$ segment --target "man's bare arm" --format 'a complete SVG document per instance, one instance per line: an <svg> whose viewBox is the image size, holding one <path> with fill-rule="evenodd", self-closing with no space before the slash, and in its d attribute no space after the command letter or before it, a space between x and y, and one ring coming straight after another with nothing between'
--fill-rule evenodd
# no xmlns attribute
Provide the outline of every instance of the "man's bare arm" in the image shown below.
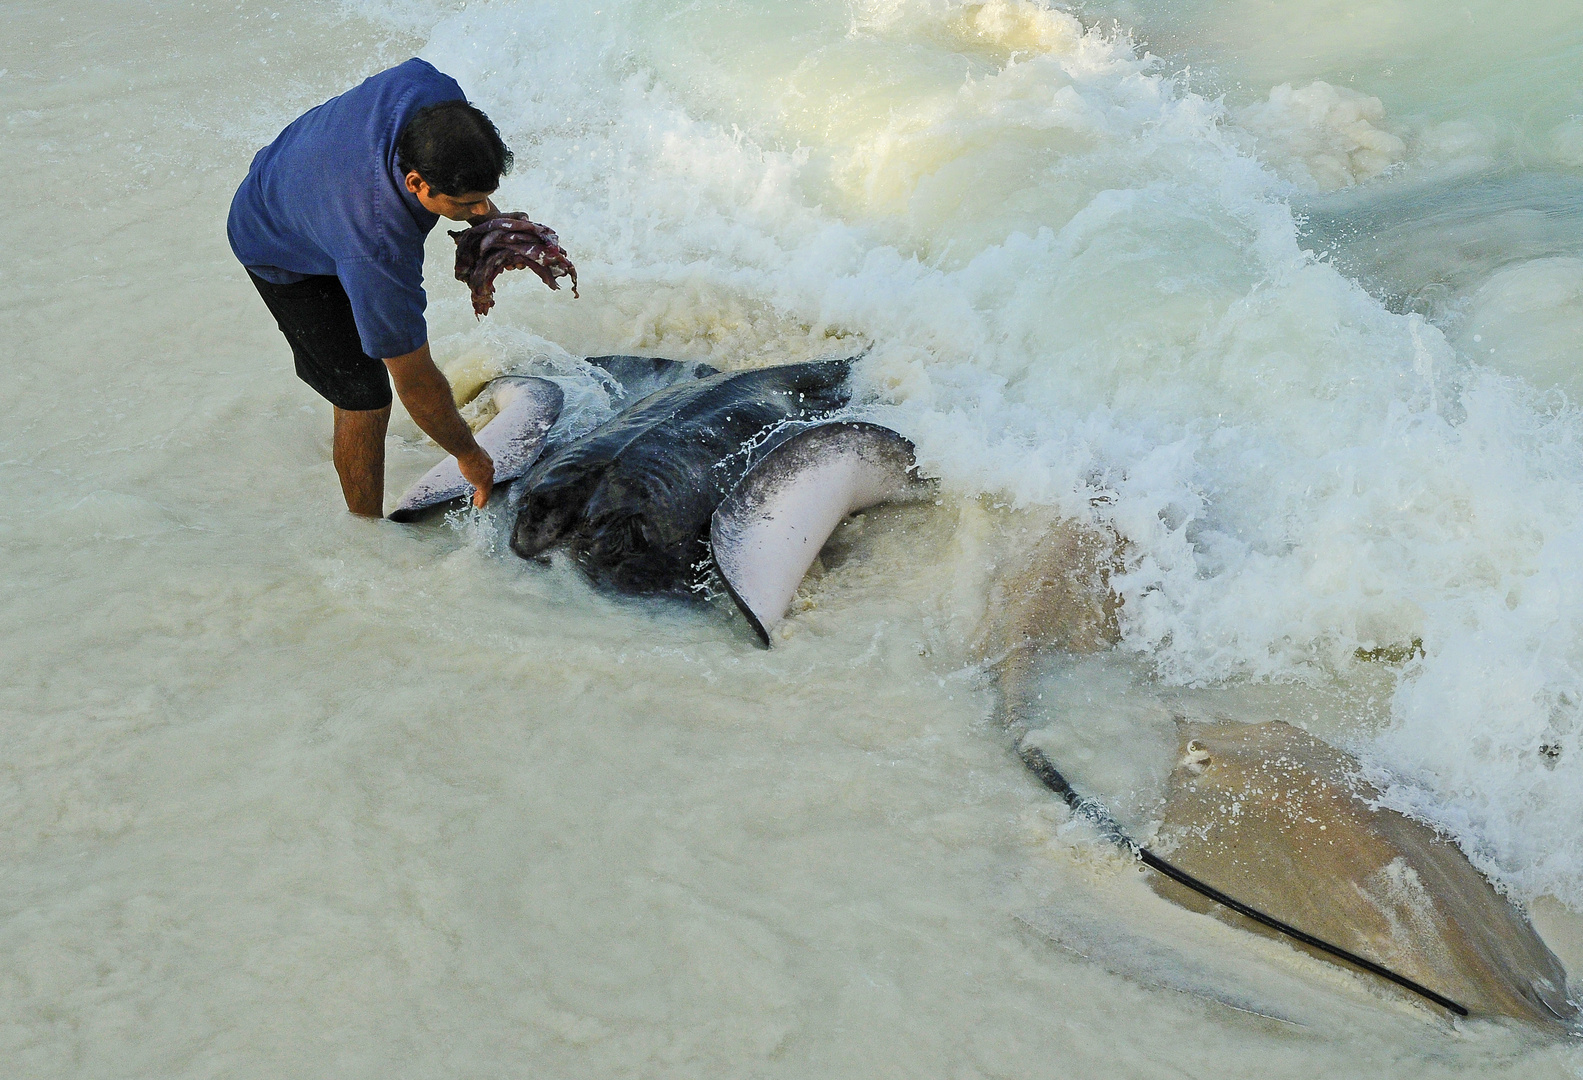
<svg viewBox="0 0 1583 1080"><path fill-rule="evenodd" d="M481 508L486 504L492 491L494 464L488 455L478 444L456 407L449 384L433 362L429 345L425 343L413 352L385 360L397 394L416 424L445 450L456 458L463 477L476 488L473 504Z"/></svg>

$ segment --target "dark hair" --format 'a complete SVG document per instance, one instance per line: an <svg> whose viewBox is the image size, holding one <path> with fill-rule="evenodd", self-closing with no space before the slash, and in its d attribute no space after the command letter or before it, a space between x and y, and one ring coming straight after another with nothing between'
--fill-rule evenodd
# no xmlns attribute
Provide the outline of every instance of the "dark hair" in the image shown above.
<svg viewBox="0 0 1583 1080"><path fill-rule="evenodd" d="M500 177L511 170L513 156L487 115L467 101L458 99L430 105L418 110L399 133L396 144L397 163L404 172L415 171L434 191L453 196L478 192L493 192L499 185Z"/></svg>

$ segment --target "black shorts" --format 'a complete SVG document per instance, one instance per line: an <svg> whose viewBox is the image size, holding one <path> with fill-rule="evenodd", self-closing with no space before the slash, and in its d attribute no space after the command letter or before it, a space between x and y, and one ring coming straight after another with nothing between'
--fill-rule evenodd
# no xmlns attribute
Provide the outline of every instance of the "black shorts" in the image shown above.
<svg viewBox="0 0 1583 1080"><path fill-rule="evenodd" d="M336 407L350 411L382 410L393 402L386 364L363 353L348 296L336 276L311 276L293 284L272 284L249 271L249 276L294 352L296 375Z"/></svg>

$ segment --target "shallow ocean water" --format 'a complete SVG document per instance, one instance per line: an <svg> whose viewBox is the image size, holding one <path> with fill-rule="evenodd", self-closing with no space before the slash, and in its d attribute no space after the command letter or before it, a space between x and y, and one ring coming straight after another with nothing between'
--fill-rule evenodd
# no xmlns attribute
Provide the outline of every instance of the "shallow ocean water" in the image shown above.
<svg viewBox="0 0 1583 1080"><path fill-rule="evenodd" d="M1297 722L1363 756L1395 804L1450 829L1480 866L1537 913L1575 969L1583 898L1583 669L1580 360L1583 113L1576 4L1467 5L1456 20L1423 3L964 4L933 0L783 3L19 3L0 27L0 139L20 217L0 240L0 322L7 348L0 422L0 739L0 1054L12 1076L1576 1075L1583 1061L1572 1042L1487 1022L1454 1025L1357 977L1169 907L1060 811L1007 751L971 650L988 583L1031 522L1058 511L1126 536L1122 647L1066 680L1071 745L1105 783L1104 731L1147 743L1154 699ZM566 354L637 351L743 367L865 349L865 411L914 437L940 503L872 514L848 527L773 651L761 652L729 608L621 601L594 594L568 565L526 566L504 549L498 513L416 528L348 520L330 467L328 407L292 378L285 348L224 243L223 213L253 151L306 107L414 53L451 72L500 125L520 163L496 200L556 226L581 270L583 299L508 280L488 321L475 323L438 229L430 257L431 330L442 363L502 371ZM391 437L389 500L439 456L404 418ZM1150 961L1136 935L1177 944Z"/></svg>

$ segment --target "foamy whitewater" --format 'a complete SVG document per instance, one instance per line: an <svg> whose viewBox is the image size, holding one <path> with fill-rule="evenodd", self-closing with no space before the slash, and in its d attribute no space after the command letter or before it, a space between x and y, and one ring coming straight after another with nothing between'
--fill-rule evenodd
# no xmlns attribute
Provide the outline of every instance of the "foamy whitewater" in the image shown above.
<svg viewBox="0 0 1583 1080"><path fill-rule="evenodd" d="M1008 752L972 649L989 586L1025 531L1063 514L1125 539L1120 648L1052 682L1048 720L1075 776L1146 828L1174 711L1296 723L1360 756L1389 804L1440 826L1534 919L1577 980L1583 970L1583 321L1583 8L1557 0L1535 5L1124 0L1061 8L1028 0L425 2L49 5L20 0L0 25L0 138L16 220L0 242L6 392L0 398L0 664L0 1056L6 1076L1579 1076L1583 1050L1536 1032L1442 1018L1359 977L1156 900L1133 868L1067 815ZM607 403L575 378L574 356L630 351L744 367L863 352L858 411L911 437L939 498L844 526L771 652L761 652L729 606L624 601L594 593L570 565L530 566L508 552L501 508L413 528L348 518L329 461L329 407L292 377L288 351L224 244L224 211L252 153L305 108L412 54L454 75L518 155L495 202L555 227L580 270L581 300L510 274L488 319L476 322L437 228L427 270L435 354L458 382L529 370L566 379L572 425L594 423ZM388 502L440 456L403 416L392 425Z"/></svg>

